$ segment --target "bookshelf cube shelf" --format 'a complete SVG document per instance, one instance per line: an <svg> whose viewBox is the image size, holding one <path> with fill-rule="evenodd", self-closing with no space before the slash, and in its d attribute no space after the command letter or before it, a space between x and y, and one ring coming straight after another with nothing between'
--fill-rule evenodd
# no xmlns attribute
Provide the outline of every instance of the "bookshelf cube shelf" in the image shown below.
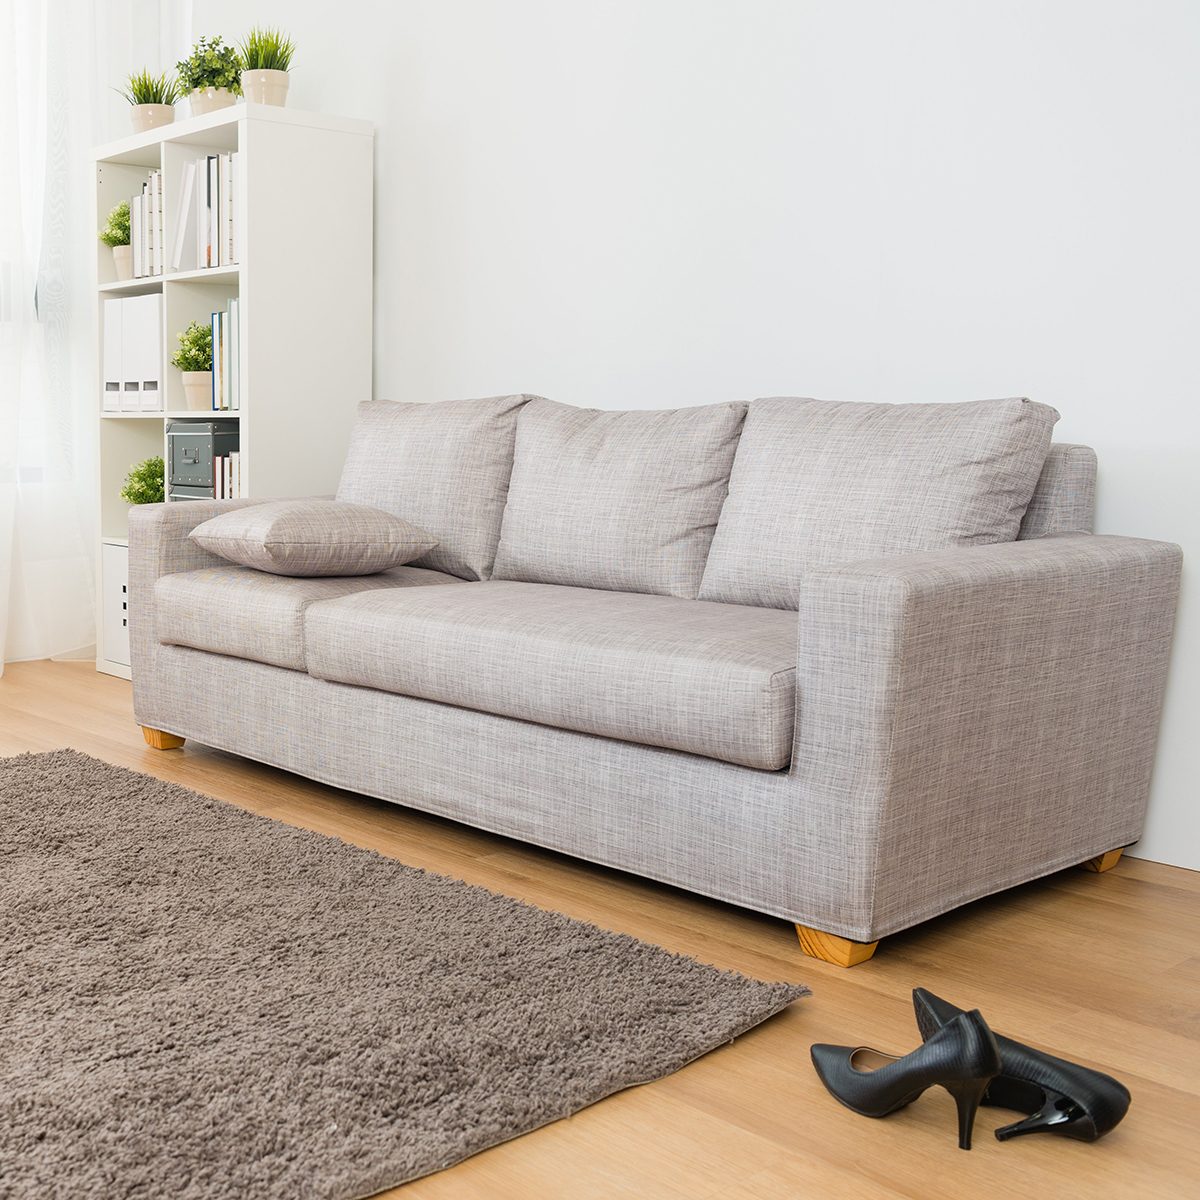
<svg viewBox="0 0 1200 1200"><path fill-rule="evenodd" d="M129 507L118 495L130 467L149 457L166 455L166 424L177 418L237 420L243 497L323 495L334 491L358 402L372 397L373 127L368 123L272 106L243 103L131 136L93 150L96 230L114 206L138 192L151 171L161 171L164 262L162 274L118 281L111 250L96 239L97 382L95 402L99 420L98 670L130 678L124 640L105 637L105 603L112 604L112 589L104 586L105 563L119 563L111 548L125 543ZM238 153L238 185L233 193L239 245L238 262L217 267L172 269L186 164L203 156ZM159 410L105 411L104 320L106 299L161 295ZM180 372L169 363L181 331L193 320L204 323L237 298L240 402L238 411L188 410Z"/></svg>

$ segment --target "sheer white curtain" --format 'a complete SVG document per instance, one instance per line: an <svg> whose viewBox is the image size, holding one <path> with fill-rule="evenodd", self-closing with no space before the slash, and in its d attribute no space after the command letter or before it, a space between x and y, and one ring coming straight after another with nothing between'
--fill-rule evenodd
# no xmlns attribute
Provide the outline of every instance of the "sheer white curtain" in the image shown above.
<svg viewBox="0 0 1200 1200"><path fill-rule="evenodd" d="M0 673L5 661L70 654L94 643L95 463L97 398L94 371L96 300L90 280L97 250L94 187L88 156L91 145L127 134L128 118L112 89L133 66L162 70L178 58L190 6L163 0L0 0Z"/></svg>

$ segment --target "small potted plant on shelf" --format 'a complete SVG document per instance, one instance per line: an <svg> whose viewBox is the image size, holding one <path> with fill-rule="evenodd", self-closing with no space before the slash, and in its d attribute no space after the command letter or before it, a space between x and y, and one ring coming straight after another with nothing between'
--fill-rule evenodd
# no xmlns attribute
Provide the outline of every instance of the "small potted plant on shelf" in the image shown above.
<svg viewBox="0 0 1200 1200"><path fill-rule="evenodd" d="M239 59L236 49L224 44L220 36L209 38L202 36L195 45L189 57L177 64L179 89L188 98L192 116L231 106L241 92Z"/></svg>
<svg viewBox="0 0 1200 1200"><path fill-rule="evenodd" d="M172 123L175 115L174 105L179 96L177 81L165 72L158 76L151 75L147 69L129 76L123 89L116 89L131 105L131 119L134 132L141 132Z"/></svg>
<svg viewBox="0 0 1200 1200"><path fill-rule="evenodd" d="M203 410L212 408L212 332L210 326L193 321L185 330L178 334L179 347L170 360L182 372L182 381L189 410Z"/></svg>
<svg viewBox="0 0 1200 1200"><path fill-rule="evenodd" d="M119 495L123 500L132 505L162 503L165 499L165 472L163 457L152 457L132 467L128 473Z"/></svg>
<svg viewBox="0 0 1200 1200"><path fill-rule="evenodd" d="M115 274L118 282L132 279L132 260L129 203L123 201L115 206L108 214L104 228L99 231L99 239L112 249Z"/></svg>
<svg viewBox="0 0 1200 1200"><path fill-rule="evenodd" d="M295 50L294 42L279 29L253 27L240 47L241 85L246 102L285 106L289 83L288 73Z"/></svg>

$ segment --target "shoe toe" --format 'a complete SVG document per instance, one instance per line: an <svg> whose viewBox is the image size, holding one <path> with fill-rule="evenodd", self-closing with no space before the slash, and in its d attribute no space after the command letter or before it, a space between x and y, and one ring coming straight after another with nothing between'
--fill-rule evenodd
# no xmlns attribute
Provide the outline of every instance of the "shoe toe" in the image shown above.
<svg viewBox="0 0 1200 1200"><path fill-rule="evenodd" d="M822 1080L828 1084L831 1079L837 1078L841 1066L845 1063L849 1050L843 1046L828 1044L813 1044L810 1053L814 1067Z"/></svg>

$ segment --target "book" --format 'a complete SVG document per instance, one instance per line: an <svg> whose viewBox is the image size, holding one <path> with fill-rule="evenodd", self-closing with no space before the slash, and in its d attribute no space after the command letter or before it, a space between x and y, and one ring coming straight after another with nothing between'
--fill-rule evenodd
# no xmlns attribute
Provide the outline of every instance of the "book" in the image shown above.
<svg viewBox="0 0 1200 1200"><path fill-rule="evenodd" d="M195 186L195 259L194 268L207 267L207 245L208 231L207 208L207 164L205 159L199 159L194 162L195 170L194 182Z"/></svg>
<svg viewBox="0 0 1200 1200"><path fill-rule="evenodd" d="M220 409L219 373L220 353L220 330L219 313L213 312L211 316L212 346L212 365L211 369L212 387L212 408L215 412Z"/></svg>
<svg viewBox="0 0 1200 1200"><path fill-rule="evenodd" d="M142 186L140 199L140 224L141 234L140 238L141 262L141 268L140 275L144 277L151 274L150 259L149 184L147 180Z"/></svg>
<svg viewBox="0 0 1200 1200"><path fill-rule="evenodd" d="M179 202L176 210L175 237L171 260L171 270L189 269L181 267L189 230L194 227L189 223L194 221L193 193L196 165L193 160L184 164L181 175Z"/></svg>
<svg viewBox="0 0 1200 1200"><path fill-rule="evenodd" d="M165 262L165 224L162 176L161 170L155 170L152 175L152 190L154 213L153 227L155 244L155 251L153 259L153 274L158 275L163 274Z"/></svg>
<svg viewBox="0 0 1200 1200"><path fill-rule="evenodd" d="M223 266L230 261L230 212L228 199L230 187L229 173L230 169L230 154L221 154L218 159L217 228L217 238L220 262Z"/></svg>
<svg viewBox="0 0 1200 1200"><path fill-rule="evenodd" d="M238 297L232 297L229 303L228 316L227 337L229 348L229 373L230 377L229 400L230 409L236 411L240 410L240 307Z"/></svg>
<svg viewBox="0 0 1200 1200"><path fill-rule="evenodd" d="M219 212L219 156L210 154L207 158L208 185L206 202L208 223L207 236L207 256L203 265L210 268L221 265L218 224Z"/></svg>
<svg viewBox="0 0 1200 1200"><path fill-rule="evenodd" d="M218 314L221 333L221 349L220 358L221 406L222 410L228 410L230 406L230 367L229 360L228 313L224 311Z"/></svg>
<svg viewBox="0 0 1200 1200"><path fill-rule="evenodd" d="M230 208L231 241L230 262L235 263L240 263L240 219L238 215L238 198L241 185L240 172L241 172L240 151L235 151L231 153L230 188L229 204Z"/></svg>
<svg viewBox="0 0 1200 1200"><path fill-rule="evenodd" d="M130 241L133 277L138 279L143 273L141 266L141 240L140 195L135 195L130 197L129 205L130 209Z"/></svg>

